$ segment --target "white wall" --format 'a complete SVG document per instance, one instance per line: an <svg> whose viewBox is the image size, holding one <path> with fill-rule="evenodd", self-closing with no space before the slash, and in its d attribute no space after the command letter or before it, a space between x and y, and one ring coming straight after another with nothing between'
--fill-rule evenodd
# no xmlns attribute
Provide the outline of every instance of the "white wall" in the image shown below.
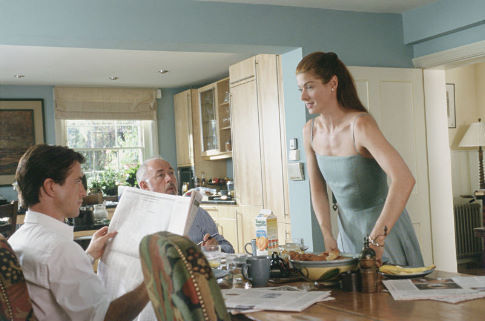
<svg viewBox="0 0 485 321"><path fill-rule="evenodd" d="M473 193L479 187L478 172L478 153L476 149L458 147L461 139L472 122L476 122L480 116L484 121L485 107L481 113L478 106L483 105L480 101L485 102L485 93L481 93L477 88L482 88L485 83L485 64L473 64L446 70L446 83L451 83L455 84L456 128L448 128L451 157L452 173L452 180L454 203L461 203L467 201L459 195L468 195Z"/></svg>

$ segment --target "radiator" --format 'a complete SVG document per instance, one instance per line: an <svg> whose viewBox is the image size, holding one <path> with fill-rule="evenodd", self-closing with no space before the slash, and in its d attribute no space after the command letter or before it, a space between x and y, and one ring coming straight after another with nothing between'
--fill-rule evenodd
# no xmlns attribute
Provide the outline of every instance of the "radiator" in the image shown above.
<svg viewBox="0 0 485 321"><path fill-rule="evenodd" d="M480 204L476 203L467 203L469 204L454 205L455 238L456 244L456 251L457 259L462 259L480 256L483 250L481 238L475 237L474 234L473 228L482 226L482 216Z"/></svg>

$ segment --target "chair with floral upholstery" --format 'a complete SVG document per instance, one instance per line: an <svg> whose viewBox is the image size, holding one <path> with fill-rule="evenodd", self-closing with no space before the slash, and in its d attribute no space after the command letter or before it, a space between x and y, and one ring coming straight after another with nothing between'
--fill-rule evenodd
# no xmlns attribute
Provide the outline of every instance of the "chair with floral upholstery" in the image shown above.
<svg viewBox="0 0 485 321"><path fill-rule="evenodd" d="M207 260L197 245L188 239L184 237L167 232L160 232L143 237L140 245L140 255L145 284L156 315L159 321L166 320L188 321L211 320L230 320L221 292Z"/></svg>
<svg viewBox="0 0 485 321"><path fill-rule="evenodd" d="M28 292L25 279L17 258L14 252L4 237L0 234L0 320L19 321L32 321L37 320L33 313L32 304Z"/></svg>

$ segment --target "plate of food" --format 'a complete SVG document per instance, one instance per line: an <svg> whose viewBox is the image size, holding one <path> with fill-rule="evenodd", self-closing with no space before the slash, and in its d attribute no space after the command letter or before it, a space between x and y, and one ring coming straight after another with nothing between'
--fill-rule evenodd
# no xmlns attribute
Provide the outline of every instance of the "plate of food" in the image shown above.
<svg viewBox="0 0 485 321"><path fill-rule="evenodd" d="M290 261L293 267L299 271L308 281L324 281L335 280L341 273L352 270L356 267L358 260L358 254L341 253L337 249L329 252L315 253L298 253L290 252Z"/></svg>
<svg viewBox="0 0 485 321"><path fill-rule="evenodd" d="M387 265L383 265L379 268L379 272L384 276L391 279L397 279L416 278L425 276L431 273L435 270L436 266L432 265L421 267L411 267L395 265L385 264Z"/></svg>

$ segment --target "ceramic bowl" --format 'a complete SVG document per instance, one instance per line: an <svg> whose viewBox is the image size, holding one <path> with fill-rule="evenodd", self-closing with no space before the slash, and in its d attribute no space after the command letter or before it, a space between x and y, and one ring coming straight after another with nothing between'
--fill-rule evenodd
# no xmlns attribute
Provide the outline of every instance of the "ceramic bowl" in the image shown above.
<svg viewBox="0 0 485 321"><path fill-rule="evenodd" d="M302 261L290 260L294 268L298 270L307 280L312 281L329 281L337 279L340 274L344 272L349 271L356 268L358 262L358 258L356 255L348 254L342 254L341 258L336 260L330 261Z"/></svg>

